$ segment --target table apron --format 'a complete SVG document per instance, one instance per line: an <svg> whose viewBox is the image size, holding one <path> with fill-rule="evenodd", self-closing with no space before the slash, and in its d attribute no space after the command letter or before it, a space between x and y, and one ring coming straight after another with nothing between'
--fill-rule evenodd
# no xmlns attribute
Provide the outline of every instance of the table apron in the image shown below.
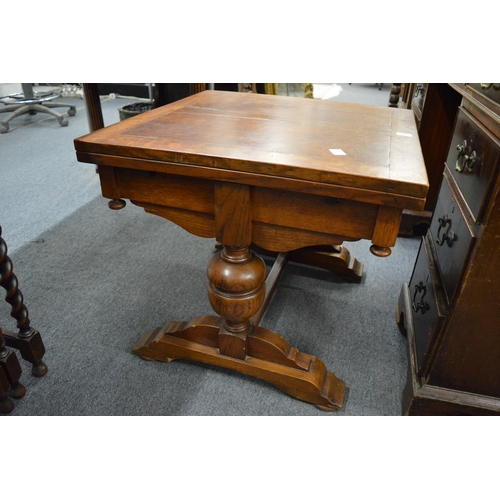
<svg viewBox="0 0 500 500"><path fill-rule="evenodd" d="M425 203L425 197L408 193L401 194L388 184L385 191L372 190L359 186L351 179L346 179L345 184L341 183L318 182L301 179L260 174L249 172L229 170L204 166L191 165L109 155L77 151L77 157L80 162L92 163L101 166L112 167L140 172L143 171L158 174L169 174L201 179L214 180L220 180L248 185L275 188L354 200L363 202L396 207L409 210L423 210Z"/></svg>
<svg viewBox="0 0 500 500"><path fill-rule="evenodd" d="M381 246L394 246L397 235L394 230L387 232L401 216L402 209L329 196L250 185L248 189L250 196L250 216L252 228L252 242L268 250L280 252L316 245L337 245L345 241L368 239ZM211 238L217 237L215 192L219 185L242 185L216 180L118 168L110 169L100 167L103 196L113 199L124 198L154 214L168 219L196 236Z"/></svg>

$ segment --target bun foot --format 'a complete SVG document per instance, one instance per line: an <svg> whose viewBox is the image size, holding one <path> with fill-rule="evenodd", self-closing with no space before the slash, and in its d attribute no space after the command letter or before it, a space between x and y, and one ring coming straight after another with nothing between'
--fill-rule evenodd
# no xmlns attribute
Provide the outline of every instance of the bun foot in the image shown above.
<svg viewBox="0 0 500 500"><path fill-rule="evenodd" d="M41 360L40 360L32 364L32 375L36 377L42 377L47 373L48 369L47 365Z"/></svg>
<svg viewBox="0 0 500 500"><path fill-rule="evenodd" d="M108 204L109 208L113 210L118 210L123 209L126 205L126 204L125 200L121 199L115 199L108 202Z"/></svg>
<svg viewBox="0 0 500 500"><path fill-rule="evenodd" d="M15 399L21 399L26 393L26 389L24 385L23 386L20 382L16 382L12 384L10 391L10 396Z"/></svg>
<svg viewBox="0 0 500 500"><path fill-rule="evenodd" d="M374 255L380 257L386 257L392 254L391 248L387 247L382 247L375 245L371 245L370 248L370 252Z"/></svg>

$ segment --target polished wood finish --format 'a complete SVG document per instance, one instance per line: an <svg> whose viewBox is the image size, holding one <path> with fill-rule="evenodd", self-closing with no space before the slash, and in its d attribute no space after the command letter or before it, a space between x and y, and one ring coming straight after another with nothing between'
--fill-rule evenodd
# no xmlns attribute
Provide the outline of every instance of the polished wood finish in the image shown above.
<svg viewBox="0 0 500 500"><path fill-rule="evenodd" d="M305 246L332 256L324 257L352 279L358 279L362 266L342 250L341 243L346 240L369 239L375 255L388 256L395 243L403 209L423 209L428 183L412 113L406 110L248 93L205 91L74 140L79 161L98 164L103 196L111 200L112 208L123 208L126 199L152 213L168 219L195 235L216 240L222 248L208 263L208 296L217 316L199 317L187 323L172 322L161 328L146 332L133 349L142 358L166 361L183 358L222 366L266 380L291 395L327 411L339 409L343 405L345 386L317 357L299 352L277 334L258 325L269 299L268 288L274 289L282 267L292 255L299 260ZM253 251L257 247L278 255L277 266L265 280L266 268L260 256Z"/></svg>
<svg viewBox="0 0 500 500"><path fill-rule="evenodd" d="M2 231L0 226L0 286L6 290L6 296L5 300L11 305L11 316L17 320L17 333L6 331L2 332L5 341L8 346L19 350L22 358L26 360L32 364L32 374L37 377L41 377L45 375L48 369L46 363L42 359L45 353L45 348L39 331L36 330L30 326L29 314L24 302L23 296L18 287L18 281L16 276L13 271L13 265L11 260L7 254L7 246L5 240L1 237Z"/></svg>
<svg viewBox="0 0 500 500"><path fill-rule="evenodd" d="M426 267L419 257L409 286L403 286L397 312L400 323L405 326L408 335L409 363L408 382L403 395L403 413L410 415L500 415L500 336L500 283L496 276L500 268L500 256L498 238L500 231L500 154L500 107L486 96L483 100L477 96L477 90L466 84L449 84L461 97L460 107L455 110L456 120L443 174L443 179L434 214L424 245L428 255ZM436 297L419 295L418 282L426 280L426 291L434 291ZM420 307L425 299L429 308L424 312ZM433 311L436 307L440 311L433 317ZM427 316L427 327L422 321ZM466 140L467 148L462 148Z"/></svg>

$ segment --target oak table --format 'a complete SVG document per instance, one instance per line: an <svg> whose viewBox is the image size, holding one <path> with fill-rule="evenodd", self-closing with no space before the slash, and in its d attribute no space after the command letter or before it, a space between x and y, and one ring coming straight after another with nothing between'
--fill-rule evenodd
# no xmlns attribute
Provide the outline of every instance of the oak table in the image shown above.
<svg viewBox="0 0 500 500"><path fill-rule="evenodd" d="M207 264L208 297L217 316L202 316L187 322L173 322L143 334L132 351L145 359L167 361L179 358L213 364L266 380L290 395L328 412L342 408L346 384L327 369L320 359L291 347L282 336L258 325L283 268L290 257L332 269L350 279L358 279L363 268L342 245L343 241L372 240L371 250L376 256L387 257L396 242L403 209L421 210L424 206L428 183L413 115L409 110L258 94L215 91L205 91L91 133L75 140L78 161L98 164L103 197L110 198L109 208L122 209L127 199L151 213L166 218L195 235L216 240L221 248ZM266 280L266 266L255 248L278 256Z"/></svg>

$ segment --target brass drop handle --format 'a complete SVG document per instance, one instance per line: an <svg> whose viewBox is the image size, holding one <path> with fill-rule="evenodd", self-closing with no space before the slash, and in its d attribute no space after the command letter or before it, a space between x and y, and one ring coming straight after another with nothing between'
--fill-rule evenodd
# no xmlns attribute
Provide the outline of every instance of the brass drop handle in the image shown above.
<svg viewBox="0 0 500 500"><path fill-rule="evenodd" d="M470 154L466 154L467 148L467 142L465 139L461 145L457 145L458 154L457 156L455 170L461 173L463 172L472 173L474 165L477 159L477 155L475 151Z"/></svg>
<svg viewBox="0 0 500 500"><path fill-rule="evenodd" d="M426 287L421 280L415 287L415 292L413 297L412 306L413 310L417 313L420 309L422 315L423 314L430 309L429 304L423 300L425 296L426 292ZM423 290L423 294L421 298L419 303L416 303L417 294L422 292Z"/></svg>
<svg viewBox="0 0 500 500"><path fill-rule="evenodd" d="M436 242L440 247L444 244L445 240L451 248L453 241L457 239L456 235L450 228L447 232L446 229L444 233L441 237L440 234L441 230L447 228L445 227L449 225L451 228L451 219L447 217L449 215L445 215L438 219L439 225Z"/></svg>

